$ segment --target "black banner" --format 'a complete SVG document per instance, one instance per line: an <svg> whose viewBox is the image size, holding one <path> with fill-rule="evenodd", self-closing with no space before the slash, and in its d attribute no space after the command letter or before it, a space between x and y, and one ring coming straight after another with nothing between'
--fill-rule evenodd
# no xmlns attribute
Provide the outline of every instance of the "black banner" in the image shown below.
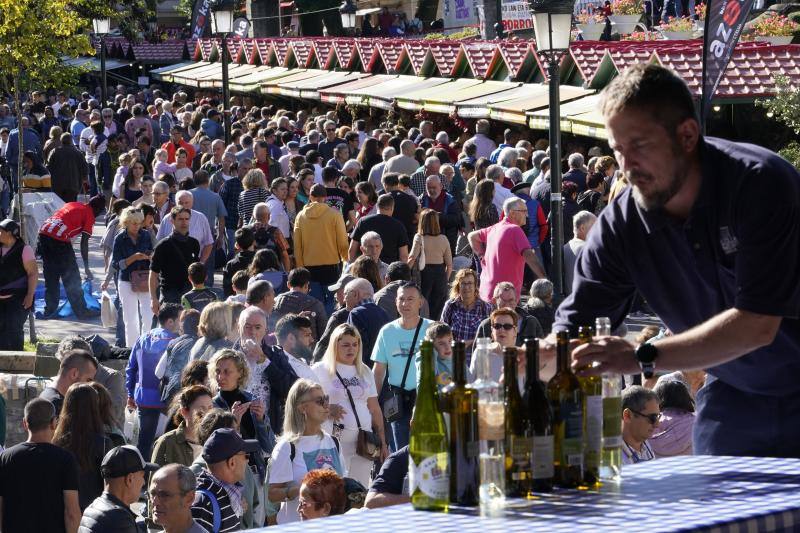
<svg viewBox="0 0 800 533"><path fill-rule="evenodd" d="M702 88L700 111L701 124L705 124L705 120L713 97L726 69L753 4L753 0L707 0L704 36L703 59Z"/></svg>
<svg viewBox="0 0 800 533"><path fill-rule="evenodd" d="M191 33L191 38L203 38L206 29L210 23L211 12L210 11L210 0L196 0L195 3L192 16Z"/></svg>

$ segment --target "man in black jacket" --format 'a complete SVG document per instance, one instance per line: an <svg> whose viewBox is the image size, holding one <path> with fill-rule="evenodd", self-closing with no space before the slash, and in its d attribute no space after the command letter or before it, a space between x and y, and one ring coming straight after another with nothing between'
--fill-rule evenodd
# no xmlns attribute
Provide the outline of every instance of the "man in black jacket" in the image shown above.
<svg viewBox="0 0 800 533"><path fill-rule="evenodd" d="M77 196L88 176L88 168L84 155L73 143L73 139L71 133L63 133L60 138L62 144L50 153L47 163L47 167L50 172L52 189L65 203L77 201Z"/></svg>
<svg viewBox="0 0 800 533"><path fill-rule="evenodd" d="M78 531L80 533L103 533L111 531L118 533L138 533L135 514L130 510L130 505L138 500L145 482L145 474L158 470L159 465L145 462L137 447L125 445L113 449L106 454L101 464L101 469L105 482L105 490L84 512Z"/></svg>
<svg viewBox="0 0 800 533"><path fill-rule="evenodd" d="M243 227L236 230L235 234L236 254L223 268L223 291L226 298L234 294L232 283L232 279L235 273L248 268L255 254L255 239L253 230L248 227Z"/></svg>

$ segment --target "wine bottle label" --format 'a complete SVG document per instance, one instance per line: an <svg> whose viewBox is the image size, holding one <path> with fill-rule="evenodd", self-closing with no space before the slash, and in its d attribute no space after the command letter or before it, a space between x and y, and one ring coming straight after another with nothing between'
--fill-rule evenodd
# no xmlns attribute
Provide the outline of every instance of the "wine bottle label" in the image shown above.
<svg viewBox="0 0 800 533"><path fill-rule="evenodd" d="M603 427L602 431L604 448L622 447L621 426L622 400L618 395L614 397L607 397L602 399L603 419Z"/></svg>
<svg viewBox="0 0 800 533"><path fill-rule="evenodd" d="M500 440L504 439L505 435L504 425L505 409L503 402L496 402L479 402L478 409L479 439L484 440Z"/></svg>
<svg viewBox="0 0 800 533"><path fill-rule="evenodd" d="M585 396L586 406L586 435L585 460L587 468L595 468L599 466L600 460L600 453L602 449L602 436L603 410L602 397L599 395Z"/></svg>
<svg viewBox="0 0 800 533"><path fill-rule="evenodd" d="M514 471L511 476L513 480L525 480L531 478L531 456L533 449L533 442L532 438L513 435L510 435L511 447L510 452L512 462L514 466Z"/></svg>
<svg viewBox="0 0 800 533"><path fill-rule="evenodd" d="M575 439L582 440L583 436L583 415L581 402L566 400L561 402L560 409L560 416L563 421L565 426L564 435L564 439Z"/></svg>
<svg viewBox="0 0 800 533"><path fill-rule="evenodd" d="M409 453L409 491L412 496L417 489L430 498L446 500L449 498L449 473L447 468L448 454L445 452L432 454L423 459L417 466Z"/></svg>
<svg viewBox="0 0 800 533"><path fill-rule="evenodd" d="M546 436L538 436L533 438L533 447L531 460L532 462L532 474L534 479L549 479L554 477L554 439L551 434Z"/></svg>

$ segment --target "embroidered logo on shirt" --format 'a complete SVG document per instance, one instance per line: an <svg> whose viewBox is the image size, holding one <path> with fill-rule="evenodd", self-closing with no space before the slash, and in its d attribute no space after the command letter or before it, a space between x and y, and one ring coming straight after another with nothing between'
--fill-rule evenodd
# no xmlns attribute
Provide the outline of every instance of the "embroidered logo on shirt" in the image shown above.
<svg viewBox="0 0 800 533"><path fill-rule="evenodd" d="M738 241L728 226L720 227L720 244L722 248L726 255L732 254L738 251Z"/></svg>

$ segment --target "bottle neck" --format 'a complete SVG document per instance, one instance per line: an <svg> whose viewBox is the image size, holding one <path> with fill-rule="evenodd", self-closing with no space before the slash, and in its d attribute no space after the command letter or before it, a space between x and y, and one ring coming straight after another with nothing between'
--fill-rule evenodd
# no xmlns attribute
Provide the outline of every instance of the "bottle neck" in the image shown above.
<svg viewBox="0 0 800 533"><path fill-rule="evenodd" d="M457 349L453 351L452 359L453 363L453 382L458 386L464 386L466 383L465 360L466 359L464 351Z"/></svg>
<svg viewBox="0 0 800 533"><path fill-rule="evenodd" d="M539 364L538 349L527 350L526 357L526 387L532 386L534 384L539 380Z"/></svg>
<svg viewBox="0 0 800 533"><path fill-rule="evenodd" d="M518 395L518 388L516 366L517 362L516 358L516 354L504 354L504 381L505 389L507 392L506 396L508 397L508 392L512 393L516 391Z"/></svg>
<svg viewBox="0 0 800 533"><path fill-rule="evenodd" d="M558 372L566 372L570 371L570 363L569 350L568 345L557 345L557 356Z"/></svg>
<svg viewBox="0 0 800 533"><path fill-rule="evenodd" d="M434 378L433 359L433 355L432 350L423 350L421 352L420 381L419 392L433 390L435 386Z"/></svg>

